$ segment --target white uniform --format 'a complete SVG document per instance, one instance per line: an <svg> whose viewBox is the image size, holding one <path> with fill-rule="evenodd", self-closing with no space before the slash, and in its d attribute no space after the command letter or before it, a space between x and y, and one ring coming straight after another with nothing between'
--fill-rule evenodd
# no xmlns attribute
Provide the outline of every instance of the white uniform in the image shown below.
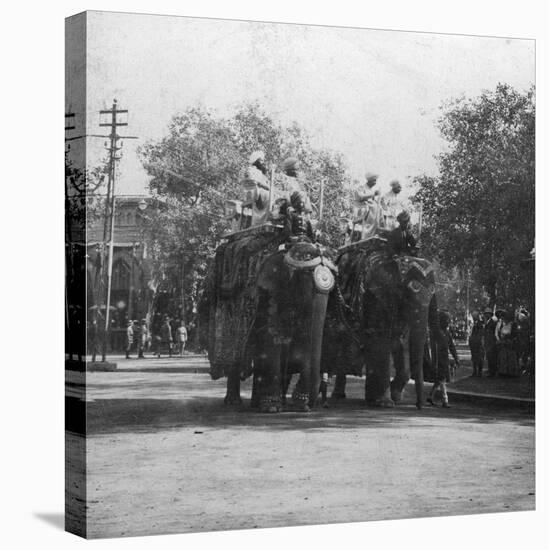
<svg viewBox="0 0 549 550"><path fill-rule="evenodd" d="M384 218L386 228L390 230L398 227L397 217L402 211L407 210L406 202L402 197L401 193L395 193L391 190L382 197L381 201L381 205L383 212L382 214Z"/></svg>
<svg viewBox="0 0 549 550"><path fill-rule="evenodd" d="M382 224L381 215L380 199L370 187L365 193L355 192L353 204L353 225L357 224L361 226L361 239L367 239L377 234L379 228Z"/></svg>
<svg viewBox="0 0 549 550"><path fill-rule="evenodd" d="M269 207L269 180L259 169L251 165L248 169L247 176L244 183L246 202L252 202L252 226L258 225L264 223L267 219Z"/></svg>

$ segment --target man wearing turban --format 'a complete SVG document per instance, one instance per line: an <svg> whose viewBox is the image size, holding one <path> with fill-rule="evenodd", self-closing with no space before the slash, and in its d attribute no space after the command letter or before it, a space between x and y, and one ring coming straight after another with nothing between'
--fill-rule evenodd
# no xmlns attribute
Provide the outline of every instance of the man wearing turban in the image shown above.
<svg viewBox="0 0 549 550"><path fill-rule="evenodd" d="M401 185L399 180L395 179L390 182L391 190L382 197L381 202L381 206L383 210L383 216L386 228L391 230L399 226L397 219L398 214L405 210L406 210L406 205L400 194L401 192Z"/></svg>
<svg viewBox="0 0 549 550"><path fill-rule="evenodd" d="M265 154L261 151L255 151L250 155L247 173L243 183L245 194L245 202L251 205L251 225L253 226L265 223L268 215L270 191L269 190L270 186L267 176L267 168L265 164Z"/></svg>
<svg viewBox="0 0 549 550"><path fill-rule="evenodd" d="M366 188L362 190L355 190L353 199L353 233L355 225L359 225L361 229L359 236L358 234L359 239L366 239L376 235L381 224L381 211L379 199L379 190L374 188L377 183L378 175L373 173L369 172L366 175Z"/></svg>

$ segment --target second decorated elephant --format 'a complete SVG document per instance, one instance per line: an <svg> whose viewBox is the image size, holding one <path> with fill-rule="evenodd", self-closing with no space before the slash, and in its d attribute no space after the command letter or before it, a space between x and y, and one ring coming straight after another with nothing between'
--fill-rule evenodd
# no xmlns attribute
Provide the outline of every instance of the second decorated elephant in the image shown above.
<svg viewBox="0 0 549 550"><path fill-rule="evenodd" d="M402 392L411 375L415 381L416 395L416 405L419 409L424 402L423 355L429 327L435 328L437 321L437 310L434 273L431 263L425 259L395 253L383 239L375 238L342 248L337 261L339 290L338 299L333 301L337 313L327 327L323 360L330 371L336 374L336 381L333 393L334 398L345 397L345 374L362 374L363 364L366 372L365 399L367 404L374 406L392 406L401 399ZM408 342L409 371L406 367L403 342ZM391 355L396 373L392 381L390 364Z"/></svg>

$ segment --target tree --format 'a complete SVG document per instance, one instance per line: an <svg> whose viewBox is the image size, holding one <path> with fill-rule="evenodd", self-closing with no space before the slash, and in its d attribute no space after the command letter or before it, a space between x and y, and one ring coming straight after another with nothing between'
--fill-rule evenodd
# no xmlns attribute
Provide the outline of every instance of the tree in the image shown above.
<svg viewBox="0 0 549 550"><path fill-rule="evenodd" d="M256 104L241 105L231 118L222 118L205 109L191 108L172 119L166 136L158 141L149 143L140 149L143 165L152 178L150 187L157 204L146 215L153 267L153 276L175 295L179 295L179 303L186 299L181 315L187 318L196 303L200 286L226 225L222 218L225 199L243 197L242 182L250 153L259 149L265 152L267 165L273 166L275 185L281 161L290 155L298 158L302 167L303 180L312 202L318 207L322 181L324 189L324 209L321 227L327 235L335 235L333 230L345 204L345 188L349 181L343 159L336 153L313 149L306 133L295 123L285 127L276 122Z"/></svg>
<svg viewBox="0 0 549 550"><path fill-rule="evenodd" d="M439 156L440 177L421 176L414 179L419 188L415 200L423 203L424 222L422 238L425 247L447 267L458 266L463 272L469 269L488 294L492 303L510 305L527 298L525 290L533 283L526 280L528 273L520 268L520 264L534 244L535 122L534 88L522 93L505 84L499 84L494 91L486 91L476 98L455 100L443 106L443 114L439 121L440 131L448 143L448 151Z"/></svg>

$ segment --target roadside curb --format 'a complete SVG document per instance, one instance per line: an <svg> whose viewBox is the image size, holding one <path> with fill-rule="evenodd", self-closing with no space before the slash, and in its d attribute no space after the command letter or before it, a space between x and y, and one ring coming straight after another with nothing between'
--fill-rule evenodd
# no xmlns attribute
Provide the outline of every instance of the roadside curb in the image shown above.
<svg viewBox="0 0 549 550"><path fill-rule="evenodd" d="M490 394L485 394L456 390L448 388L447 392L450 402L464 402L481 405L489 405L498 407L513 408L519 408L530 413L535 413L535 399L527 398L521 398L509 396L505 396Z"/></svg>

